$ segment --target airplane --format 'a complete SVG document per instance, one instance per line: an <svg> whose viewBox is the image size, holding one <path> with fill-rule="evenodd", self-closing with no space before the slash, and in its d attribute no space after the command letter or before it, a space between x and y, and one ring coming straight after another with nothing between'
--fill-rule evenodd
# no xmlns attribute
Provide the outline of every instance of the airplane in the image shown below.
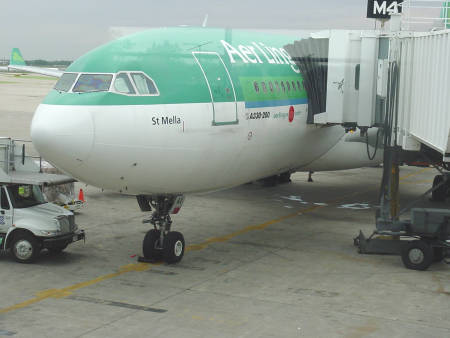
<svg viewBox="0 0 450 338"><path fill-rule="evenodd" d="M32 120L31 135L35 147L45 159L64 172L90 185L136 196L142 211L154 211L147 221L154 226L143 239L143 253L146 260L163 260L169 263L178 263L184 255L185 242L182 234L171 230L171 216L180 210L186 194L221 190L274 175L299 171L337 170L377 165L382 162L382 150L377 152L374 144L356 134L346 133L343 127L307 124L308 100L300 70L283 46L296 40L295 36L275 35L228 29L180 27L147 30L108 43L85 54L70 65L37 109ZM376 152L373 160L369 160L367 151Z"/></svg>
<svg viewBox="0 0 450 338"><path fill-rule="evenodd" d="M49 68L29 66L26 63L19 49L20 48L13 48L11 52L10 61L9 65L0 69L1 70L7 71L11 70L15 70L40 74L59 78L64 72L59 70L56 68Z"/></svg>

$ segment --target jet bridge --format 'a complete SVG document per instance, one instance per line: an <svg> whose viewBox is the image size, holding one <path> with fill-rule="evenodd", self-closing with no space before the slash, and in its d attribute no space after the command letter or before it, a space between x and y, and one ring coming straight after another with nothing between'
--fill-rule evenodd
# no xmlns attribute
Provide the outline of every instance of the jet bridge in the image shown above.
<svg viewBox="0 0 450 338"><path fill-rule="evenodd" d="M442 201L450 196L450 176L447 172L450 167L450 80L450 30L423 32L413 32L401 31L401 14L391 16L391 31L365 31L333 30L314 33L307 39L297 41L285 47L301 71L309 100L307 123L319 125L341 125L348 129L359 129L362 135L366 135L369 128L379 127L376 143L384 146L384 170L380 193L380 207L376 216L376 230L368 240L362 233L354 240L361 253L380 253L401 254L405 266L413 269L424 270L434 261L441 260L450 252L450 209L411 209L418 201L413 202L400 211L399 204L399 166L403 163L433 165L442 173L436 177L431 188L424 196L432 192L433 199ZM410 210L410 220L401 220L400 216ZM391 241L380 239L378 235L391 236ZM417 238L421 240L401 240L405 238Z"/></svg>
<svg viewBox="0 0 450 338"><path fill-rule="evenodd" d="M389 105L395 105L396 113L394 136L404 151L418 151L424 145L441 154L443 162L450 162L450 82L450 30L423 33L399 31L395 32L331 30L311 34L311 38L298 41L285 47L303 74L304 86L309 98L308 123L315 124L341 124L345 126L363 128L383 126Z"/></svg>

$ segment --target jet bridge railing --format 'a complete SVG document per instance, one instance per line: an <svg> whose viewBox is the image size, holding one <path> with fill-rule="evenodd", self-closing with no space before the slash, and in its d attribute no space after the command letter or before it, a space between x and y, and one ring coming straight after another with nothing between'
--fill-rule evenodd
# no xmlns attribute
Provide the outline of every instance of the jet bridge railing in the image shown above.
<svg viewBox="0 0 450 338"><path fill-rule="evenodd" d="M59 174L55 168L56 173L48 168L43 168L43 162L41 157L37 156L31 156L26 154L26 144L31 145L31 141L23 140L16 140L6 137L0 137L0 183L36 184L34 185L47 186L58 185L75 182L74 178Z"/></svg>
<svg viewBox="0 0 450 338"><path fill-rule="evenodd" d="M8 137L0 137L0 167L7 175L12 171L21 171L25 170L27 171L42 172L42 157L38 156L26 155L26 145L32 145L32 142L28 140L13 139Z"/></svg>

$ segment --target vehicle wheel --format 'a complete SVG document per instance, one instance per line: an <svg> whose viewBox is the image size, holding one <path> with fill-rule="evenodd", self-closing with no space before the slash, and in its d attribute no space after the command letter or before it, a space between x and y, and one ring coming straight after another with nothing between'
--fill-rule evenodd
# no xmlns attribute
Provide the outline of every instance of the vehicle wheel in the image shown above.
<svg viewBox="0 0 450 338"><path fill-rule="evenodd" d="M162 257L162 250L157 248L158 242L160 238L160 230L152 229L147 232L144 238L143 243L143 254L145 258L152 260L160 260Z"/></svg>
<svg viewBox="0 0 450 338"><path fill-rule="evenodd" d="M11 245L11 251L15 260L21 263L31 263L35 261L39 254L41 247L39 242L34 235L27 233L19 233L14 236Z"/></svg>
<svg viewBox="0 0 450 338"><path fill-rule="evenodd" d="M408 243L402 251L401 255L403 263L407 268L417 270L426 270L433 262L433 248L429 244L422 240L415 240Z"/></svg>
<svg viewBox="0 0 450 338"><path fill-rule="evenodd" d="M164 255L164 259L168 264L179 263L184 255L185 243L183 235L179 232L170 232L165 236L164 243L164 250L163 248Z"/></svg>
<svg viewBox="0 0 450 338"><path fill-rule="evenodd" d="M52 248L47 248L50 253L53 254L59 254L66 249L68 245L66 243L66 245L51 247Z"/></svg>
<svg viewBox="0 0 450 338"><path fill-rule="evenodd" d="M432 192L432 200L435 201L441 201L439 202L445 201L445 200L447 196L448 184L444 184L437 189ZM444 181L444 179L443 175L436 175L433 181L433 188L440 184Z"/></svg>
<svg viewBox="0 0 450 338"><path fill-rule="evenodd" d="M436 262L441 262L445 257L445 253L446 253L444 248L440 247L434 247L433 250L433 254L434 256L433 261Z"/></svg>

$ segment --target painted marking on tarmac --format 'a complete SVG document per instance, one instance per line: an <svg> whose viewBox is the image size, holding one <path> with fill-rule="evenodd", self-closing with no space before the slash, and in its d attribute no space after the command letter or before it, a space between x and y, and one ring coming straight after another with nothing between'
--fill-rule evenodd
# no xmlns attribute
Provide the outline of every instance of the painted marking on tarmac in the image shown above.
<svg viewBox="0 0 450 338"><path fill-rule="evenodd" d="M13 332L5 330L1 330L0 328L0 336L12 336L16 334L18 332Z"/></svg>
<svg viewBox="0 0 450 338"><path fill-rule="evenodd" d="M416 172L411 173L399 178L399 181L402 181L414 176L416 176L425 172L429 170L434 169L432 168L427 167L427 168L422 169Z"/></svg>
<svg viewBox="0 0 450 338"><path fill-rule="evenodd" d="M338 209L345 209L360 210L364 210L369 209L372 207L367 203L354 203L350 204L344 204L338 207Z"/></svg>
<svg viewBox="0 0 450 338"><path fill-rule="evenodd" d="M159 313L164 313L168 311L164 309L162 309L149 307L132 304L121 302L106 300L90 297L72 295L72 296L67 297L67 299L91 303L118 307L125 308L133 310L139 310L143 311Z"/></svg>
<svg viewBox="0 0 450 338"><path fill-rule="evenodd" d="M107 274L88 281L82 282L60 289L55 289L45 290L37 293L35 297L20 303L4 308L0 309L0 314L4 314L12 311L21 309L50 298L55 298L55 299L68 297L72 295L74 291L120 276L126 273L147 271L155 266L162 265L163 261L159 263L138 263L130 264L120 267L118 271L113 273ZM324 205L316 205L276 219L274 219L258 225L252 225L224 236L216 237L208 239L202 243L188 246L185 250L186 252L193 251L199 251L208 247L212 244L226 242L235 237L257 230L263 230L272 225L325 207ZM329 202L329 204L335 204L344 199L354 195L357 195L364 192L353 192L334 201ZM409 174L399 179L403 180L420 174L432 168L426 168L417 172Z"/></svg>
<svg viewBox="0 0 450 338"><path fill-rule="evenodd" d="M60 289L51 289L42 291L37 293L35 297L26 301L22 302L6 308L0 309L0 314L2 314L27 307L31 305L42 301L46 299L53 298L57 299L60 298L64 298L70 296L75 291L98 283L112 278L120 276L126 273L134 271L136 272L145 271L151 268L151 265L144 263L136 263L123 266L117 272L101 276L91 280L79 283ZM162 263L157 264L152 265L161 265Z"/></svg>

